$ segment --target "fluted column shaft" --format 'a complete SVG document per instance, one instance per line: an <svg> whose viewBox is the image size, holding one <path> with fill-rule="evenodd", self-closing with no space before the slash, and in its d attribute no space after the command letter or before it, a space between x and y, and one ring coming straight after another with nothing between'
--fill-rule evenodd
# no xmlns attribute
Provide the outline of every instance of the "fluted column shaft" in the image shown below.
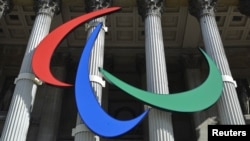
<svg viewBox="0 0 250 141"><path fill-rule="evenodd" d="M145 20L145 39L146 61L147 88L150 91L156 93L167 94L169 93L167 73L165 58L164 46L163 41L161 21L161 7L163 2L160 0L148 1L150 0L145 0L139 1L139 4L144 5L144 11L139 11ZM173 141L174 139L173 135L172 120L171 113L164 111L152 108L148 115L149 121L149 137L150 141Z"/></svg>
<svg viewBox="0 0 250 141"><path fill-rule="evenodd" d="M103 68L104 50L105 30L106 30L105 23L106 17L100 17L90 21L86 26L86 27L88 31L88 37L92 33L98 23L103 23L103 26L98 35L95 42L92 50L89 64L90 72L90 81L92 82L92 86L97 98L98 101L101 105L102 97L102 86L103 88L105 83L102 79L102 77L99 71L99 67ZM82 121L79 115L78 114L77 119L76 128L73 129L73 135L75 136L74 140L77 141L84 141L82 140L90 141L94 141L99 140L99 137L92 133L86 126ZM101 8L105 5L106 6L108 6L105 0L95 3L95 0L91 1L87 1L84 2L88 4L87 12L88 11L92 11ZM81 127L82 128L77 128L77 127Z"/></svg>
<svg viewBox="0 0 250 141"><path fill-rule="evenodd" d="M16 85L11 103L9 110L4 127L2 134L2 141L25 141L27 134L29 126L30 116L30 112L31 112L37 88L39 81L35 80L34 77L31 66L31 61L34 50L38 44L43 38L43 37L47 35L49 31L52 18L54 14L55 9L58 5L55 3L51 3L44 1L40 1L41 6L38 11L37 14L30 37L20 70L19 75L15 81Z"/></svg>
<svg viewBox="0 0 250 141"><path fill-rule="evenodd" d="M163 41L162 37L161 18L156 15L148 15L145 20L145 28L146 44L145 42L146 53L147 87L147 88L150 92L169 94L168 83L166 65L165 58ZM149 114L149 131L150 141L172 141L174 140L173 135L172 122L171 113L170 113L156 109L151 109L150 113Z"/></svg>
<svg viewBox="0 0 250 141"><path fill-rule="evenodd" d="M210 55L217 65L218 69L221 71L224 84L222 95L218 102L219 120L221 124L245 124L245 122L242 111L240 106L235 87L236 87L235 81L233 80L232 76L227 59L224 49L223 45L217 25L215 18L214 13L215 0L211 0L205 1L206 0L202 0L200 1L195 1L198 10L197 13L193 13L199 20L201 28L204 43L206 52Z"/></svg>
<svg viewBox="0 0 250 141"><path fill-rule="evenodd" d="M51 85L46 85L44 93L45 97L43 109L42 111L40 124L38 133L37 137L37 141L56 141L60 118L61 108L63 93L63 89L59 87L49 86ZM65 73L65 68L61 66L57 66L52 68L52 72L55 74L57 74L57 78L64 80L66 72Z"/></svg>
<svg viewBox="0 0 250 141"><path fill-rule="evenodd" d="M90 22L89 25L92 26L88 31L88 35L89 35L93 32L94 28L93 26L94 26L98 23L103 23L103 27L102 27L101 31L100 31L96 41L95 42L94 47L93 47L90 59L90 75L95 77L96 76L97 76L101 78L103 77L99 71L100 66L101 68L103 67L104 53L104 46L105 34L105 30L107 30L105 26L106 17L101 17L96 19L95 19ZM92 81L92 85L98 100L101 105L102 97L102 88L105 85L101 86L103 85L97 81L93 80L90 81Z"/></svg>
<svg viewBox="0 0 250 141"><path fill-rule="evenodd" d="M90 65L89 63L90 69L90 81L92 82L92 86L94 91L96 95L96 97L100 104L101 104L102 96L102 88L103 86L95 79L97 78L102 79L102 77L98 69L100 66L102 69L103 65L104 51L104 46L105 32L103 28L101 29L99 33L93 47L90 59ZM80 131L76 134L75 135L75 141L83 141L81 140L95 141L98 137L94 135L91 131L87 129L86 125L84 125L79 116L78 114L77 121L77 126L82 125L80 126L85 126L84 128L85 130L84 131ZM88 36L91 34L94 29L96 24L100 22L102 22L104 25L105 27L105 17L100 17L89 22L89 24L87 24L88 32Z"/></svg>

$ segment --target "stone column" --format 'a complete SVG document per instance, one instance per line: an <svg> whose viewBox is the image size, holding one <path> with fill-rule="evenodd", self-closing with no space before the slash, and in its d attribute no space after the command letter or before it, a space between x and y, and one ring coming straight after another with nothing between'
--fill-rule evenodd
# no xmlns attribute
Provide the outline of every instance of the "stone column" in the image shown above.
<svg viewBox="0 0 250 141"><path fill-rule="evenodd" d="M185 81L187 89L193 89L202 83L202 79L203 81L205 76L206 78L206 74L203 74L204 71L201 70L202 62L201 63L202 58L201 55L183 55L182 57L182 61L184 68L185 77ZM202 111L196 112L195 112L192 114L194 126L196 131L196 136L198 141L207 141L207 129L209 124L213 124L217 122L216 118L218 114L216 104L208 109Z"/></svg>
<svg viewBox="0 0 250 141"><path fill-rule="evenodd" d="M141 54L136 54L136 72L137 72L140 79L138 79L142 82L140 83L141 89L142 89L146 90L147 89L147 85L146 81L147 83L146 73L146 69L145 54L141 53L143 54L139 53ZM143 141L149 141L148 136L149 136L148 117L147 115L142 121L143 135ZM145 110L146 107L146 109L149 108L147 105L143 105Z"/></svg>
<svg viewBox="0 0 250 141"><path fill-rule="evenodd" d="M88 36L91 34L95 27L98 23L102 22L103 24L102 30L100 31L98 36L93 47L90 60L90 81L92 82L92 86L95 92L97 98L100 104L101 104L102 98L102 89L105 85L105 81L103 81L102 77L99 71L99 67L103 67L104 51L104 47L105 31L107 31L107 27L106 29L105 24L106 17L100 17L90 21L90 22L86 24L86 29L88 32ZM84 141L82 140L90 141L94 141L99 140L99 137L94 135L94 134L85 126L78 114L77 119L76 127L73 129L72 134L75 138L75 141ZM109 6L110 4L110 0L85 0L86 7L86 11L88 12L104 8Z"/></svg>
<svg viewBox="0 0 250 141"><path fill-rule="evenodd" d="M27 47L23 60L19 74L15 81L16 86L14 92L13 96L9 110L4 127L2 134L2 141L25 141L27 134L29 126L30 117L30 113L32 110L34 99L36 94L37 86L41 84L41 81L36 78L33 73L31 65L31 61L33 52L40 41L47 35L49 31L52 18L54 14L58 9L58 3L54 1L46 0L41 0L37 2L38 9L37 14L30 37L28 42Z"/></svg>
<svg viewBox="0 0 250 141"><path fill-rule="evenodd" d="M10 0L0 0L0 20L2 17L3 16L10 11L10 5L11 7Z"/></svg>
<svg viewBox="0 0 250 141"><path fill-rule="evenodd" d="M201 56L195 55L183 55L181 59L182 61L183 66L185 71L184 70L185 80L186 88L188 89L192 89L196 87L200 84L201 84L202 75L201 72ZM205 114L202 112L196 112L193 114L194 120L194 124L196 128L205 118Z"/></svg>
<svg viewBox="0 0 250 141"><path fill-rule="evenodd" d="M63 90L62 88L49 85L45 85L45 90L43 94L46 95L44 101L44 105L42 109L42 111L37 138L37 141L56 141L60 118L61 108L63 94ZM62 66L57 66L52 68L53 75L55 73L60 80L64 80L65 79L66 71L65 73L66 69Z"/></svg>
<svg viewBox="0 0 250 141"><path fill-rule="evenodd" d="M145 39L146 61L147 88L149 92L150 91L156 93L167 94L169 93L167 73L164 48L162 33L161 19L161 15L163 3L163 0L137 0L139 8L139 14L143 17L145 24ZM173 141L174 139L172 123L172 117L171 113L153 108L152 108L148 115L149 123L149 137L150 141Z"/></svg>
<svg viewBox="0 0 250 141"><path fill-rule="evenodd" d="M202 34L206 52L208 53L215 62L220 71L221 71L224 84L222 95L218 102L218 111L220 124L245 124L245 122L242 111L240 106L235 87L237 86L234 80L233 80L229 66L224 49L220 35L216 22L214 13L215 3L216 5L216 0L190 0L190 6L189 4L191 14L197 17L200 23Z"/></svg>
<svg viewBox="0 0 250 141"><path fill-rule="evenodd" d="M250 1L248 0L239 0L239 7L238 7L241 14L245 15L246 16L250 17ZM246 111L247 114L245 114L246 122L248 125L250 121L250 116L246 115L249 114L250 114L250 97L244 96L242 96L242 99L245 99L242 101L247 101L242 103L245 103L243 104L247 106L244 107L247 107L245 111ZM250 79L247 80L249 84L250 80ZM244 113L244 110L243 111Z"/></svg>

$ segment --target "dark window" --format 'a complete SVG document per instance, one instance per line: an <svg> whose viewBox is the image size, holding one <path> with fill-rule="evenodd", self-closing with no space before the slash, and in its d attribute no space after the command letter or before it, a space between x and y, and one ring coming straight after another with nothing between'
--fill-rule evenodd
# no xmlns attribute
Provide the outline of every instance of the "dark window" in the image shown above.
<svg viewBox="0 0 250 141"><path fill-rule="evenodd" d="M12 97L15 85L14 84L14 77L10 76L11 77L7 77L5 82L4 83L3 88L0 94L0 111L8 111Z"/></svg>
<svg viewBox="0 0 250 141"><path fill-rule="evenodd" d="M13 20L19 20L19 17L16 15L9 15L10 19Z"/></svg>
<svg viewBox="0 0 250 141"><path fill-rule="evenodd" d="M237 81L237 85L238 85L236 89L237 91L238 96L240 104L243 114L250 114L250 104L249 106L250 100L250 94L249 81L248 83L247 79L238 79Z"/></svg>
<svg viewBox="0 0 250 141"><path fill-rule="evenodd" d="M221 17L220 16L216 16L216 20L217 22L220 21Z"/></svg>
<svg viewBox="0 0 250 141"><path fill-rule="evenodd" d="M233 19L231 20L236 21L241 21L242 20L242 16L233 16Z"/></svg>

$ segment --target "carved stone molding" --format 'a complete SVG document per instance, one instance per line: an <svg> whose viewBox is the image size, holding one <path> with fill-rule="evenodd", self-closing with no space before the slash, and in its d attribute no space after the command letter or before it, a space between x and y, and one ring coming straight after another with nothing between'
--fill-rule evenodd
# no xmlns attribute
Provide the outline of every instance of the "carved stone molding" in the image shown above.
<svg viewBox="0 0 250 141"><path fill-rule="evenodd" d="M161 16L161 14L163 11L163 5L164 0L137 0L138 10L139 14L141 15L143 19L148 15L152 14L156 15Z"/></svg>
<svg viewBox="0 0 250 141"><path fill-rule="evenodd" d="M214 15L215 7L217 0L189 0L189 10L190 14L196 17L197 18L199 18L204 15Z"/></svg>
<svg viewBox="0 0 250 141"><path fill-rule="evenodd" d="M5 15L10 12L13 5L11 0L0 0L0 19L2 15Z"/></svg>
<svg viewBox="0 0 250 141"><path fill-rule="evenodd" d="M88 12L94 11L100 9L106 8L110 6L111 4L112 6L112 0L85 0L86 8L84 9Z"/></svg>
<svg viewBox="0 0 250 141"><path fill-rule="evenodd" d="M239 7L238 7L241 14L243 14L247 16L250 16L250 1L248 0L239 0Z"/></svg>
<svg viewBox="0 0 250 141"><path fill-rule="evenodd" d="M38 13L43 13L47 14L51 16L53 16L53 14L59 14L60 10L60 6L61 2L60 0L35 0L34 8L37 14Z"/></svg>

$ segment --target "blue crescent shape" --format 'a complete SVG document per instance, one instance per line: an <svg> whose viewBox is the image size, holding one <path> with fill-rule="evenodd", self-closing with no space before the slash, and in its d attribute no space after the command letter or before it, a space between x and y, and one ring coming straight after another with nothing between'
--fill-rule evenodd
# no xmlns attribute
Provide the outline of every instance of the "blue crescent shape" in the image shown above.
<svg viewBox="0 0 250 141"><path fill-rule="evenodd" d="M101 28L102 24L101 23L97 25L95 29L90 36L84 48L80 61L77 72L76 80L75 85L75 94L76 102L79 113L80 116L89 129L93 131L95 133L100 136L107 137L113 137L121 135L127 132L133 128L146 116L149 111L149 110L144 111L142 114L135 118L130 120L123 121L115 119L108 115L101 107L97 100L92 88L91 83L89 79L89 60L92 48L98 34Z"/></svg>

